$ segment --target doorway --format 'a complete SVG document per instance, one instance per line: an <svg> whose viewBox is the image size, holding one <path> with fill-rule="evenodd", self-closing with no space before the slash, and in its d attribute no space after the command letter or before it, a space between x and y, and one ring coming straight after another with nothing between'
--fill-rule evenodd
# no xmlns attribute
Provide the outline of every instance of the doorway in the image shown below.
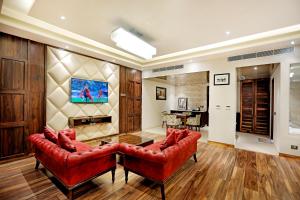
<svg viewBox="0 0 300 200"><path fill-rule="evenodd" d="M260 65L237 68L237 119L236 142L236 147L238 148L277 155L278 153L273 142L274 132L274 128L276 125L276 120L274 120L275 106L274 107L275 95L274 89L275 87L275 79L274 75L279 65L277 64L267 64L263 65Z"/></svg>
<svg viewBox="0 0 300 200"><path fill-rule="evenodd" d="M200 131L202 136L199 141L206 142L208 138L209 102L209 71L202 71L200 72L196 72L162 76L147 78L143 79L143 102L143 132L156 134L165 135L167 126L181 129L188 128L191 130ZM164 90L166 95L165 98L157 98L157 89ZM181 103L183 99L185 103Z"/></svg>

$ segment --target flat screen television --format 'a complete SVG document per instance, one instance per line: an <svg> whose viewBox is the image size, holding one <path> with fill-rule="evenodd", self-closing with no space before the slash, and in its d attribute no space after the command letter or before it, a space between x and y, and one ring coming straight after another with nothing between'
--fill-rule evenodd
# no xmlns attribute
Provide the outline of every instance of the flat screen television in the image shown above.
<svg viewBox="0 0 300 200"><path fill-rule="evenodd" d="M108 82L104 82L95 80L90 80L75 78L71 78L71 94L70 101L73 103L107 103L108 101Z"/></svg>

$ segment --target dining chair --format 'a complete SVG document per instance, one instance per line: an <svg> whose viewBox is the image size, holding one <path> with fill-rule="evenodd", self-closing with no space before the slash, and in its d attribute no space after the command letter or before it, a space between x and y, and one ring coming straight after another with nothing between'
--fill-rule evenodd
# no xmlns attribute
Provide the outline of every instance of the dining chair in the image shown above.
<svg viewBox="0 0 300 200"><path fill-rule="evenodd" d="M178 116L171 114L169 115L167 115L167 122L166 124L167 128L171 127L175 128L179 128L179 127L182 123L181 119L179 118L176 117Z"/></svg>
<svg viewBox="0 0 300 200"><path fill-rule="evenodd" d="M200 132L201 120L201 114L199 114L194 117L189 117L187 120L186 124L188 128L192 128L193 129L195 127L197 131L198 127Z"/></svg>

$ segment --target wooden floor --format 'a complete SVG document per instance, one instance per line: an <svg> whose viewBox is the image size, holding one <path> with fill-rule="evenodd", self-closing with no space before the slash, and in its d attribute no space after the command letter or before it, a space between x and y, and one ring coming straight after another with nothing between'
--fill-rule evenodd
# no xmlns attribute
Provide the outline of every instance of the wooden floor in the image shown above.
<svg viewBox="0 0 300 200"><path fill-rule="evenodd" d="M300 160L257 153L209 144L199 143L197 155L198 160L197 164L191 159L166 183L166 199L188 199L256 199L278 199L287 200L291 199L300 200ZM65 193L66 191L41 165L38 171L34 169L35 162L34 158L27 158L22 160L0 165L0 199L15 199L19 200L24 199L66 199ZM129 181L126 185L124 179L124 174L122 166L118 166L116 173L116 182L112 185L110 173L103 175L79 188L74 194L79 199L160 199L160 189L150 181L131 173L129 175ZM161 139L162 137L155 135L147 134L147 136L156 139Z"/></svg>

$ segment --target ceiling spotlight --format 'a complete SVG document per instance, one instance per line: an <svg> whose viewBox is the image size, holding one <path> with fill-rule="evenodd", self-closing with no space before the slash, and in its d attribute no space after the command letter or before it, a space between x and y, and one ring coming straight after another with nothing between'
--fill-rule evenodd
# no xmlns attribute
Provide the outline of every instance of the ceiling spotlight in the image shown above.
<svg viewBox="0 0 300 200"><path fill-rule="evenodd" d="M60 16L61 21L62 20L65 20L67 18L64 16Z"/></svg>
<svg viewBox="0 0 300 200"><path fill-rule="evenodd" d="M294 45L295 43L295 41L291 41L291 45Z"/></svg>
<svg viewBox="0 0 300 200"><path fill-rule="evenodd" d="M292 78L294 76L294 72L291 72L290 74L290 78Z"/></svg>
<svg viewBox="0 0 300 200"><path fill-rule="evenodd" d="M255 67L254 66L254 70L257 70L259 68Z"/></svg>
<svg viewBox="0 0 300 200"><path fill-rule="evenodd" d="M118 47L123 49L131 53L141 57L145 59L151 59L155 54L156 56L156 48L152 46L135 35L128 31L120 27L111 33L111 39L115 42Z"/></svg>
<svg viewBox="0 0 300 200"><path fill-rule="evenodd" d="M226 31L225 33L226 35L230 35L230 31Z"/></svg>

